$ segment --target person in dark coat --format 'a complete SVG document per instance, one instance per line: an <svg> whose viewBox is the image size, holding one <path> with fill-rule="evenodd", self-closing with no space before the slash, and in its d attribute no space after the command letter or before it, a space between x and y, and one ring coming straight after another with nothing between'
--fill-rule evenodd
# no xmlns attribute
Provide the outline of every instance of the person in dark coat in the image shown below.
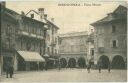
<svg viewBox="0 0 128 83"><path fill-rule="evenodd" d="M99 73L101 73L102 61L100 59L98 62L98 67Z"/></svg>
<svg viewBox="0 0 128 83"><path fill-rule="evenodd" d="M11 64L9 69L11 70L9 70L10 78L12 78L14 70L13 65L12 66Z"/></svg>
<svg viewBox="0 0 128 83"><path fill-rule="evenodd" d="M91 65L89 64L88 63L87 68L88 73L90 73L90 71Z"/></svg>
<svg viewBox="0 0 128 83"><path fill-rule="evenodd" d="M99 73L101 73L101 66L99 64Z"/></svg>
<svg viewBox="0 0 128 83"><path fill-rule="evenodd" d="M111 65L108 65L108 71L110 74L111 66Z"/></svg>
<svg viewBox="0 0 128 83"><path fill-rule="evenodd" d="M9 73L9 69L10 63L8 62L6 62L5 68L6 74L6 78L8 78Z"/></svg>
<svg viewBox="0 0 128 83"><path fill-rule="evenodd" d="M12 78L14 69L12 64L8 61L6 64L6 75L7 79L9 74L11 79Z"/></svg>

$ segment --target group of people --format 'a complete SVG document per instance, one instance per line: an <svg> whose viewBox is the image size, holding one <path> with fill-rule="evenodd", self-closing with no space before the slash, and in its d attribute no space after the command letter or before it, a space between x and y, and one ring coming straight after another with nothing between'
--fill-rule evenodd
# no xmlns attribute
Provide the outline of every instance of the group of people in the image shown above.
<svg viewBox="0 0 128 83"><path fill-rule="evenodd" d="M9 75L11 79L14 73L14 69L12 63L11 64L8 60L6 63L5 70L6 68L6 76L8 79ZM87 66L87 70L89 74L90 73L91 65L92 64L88 64ZM100 73L101 73L102 66L100 65L98 65L99 74ZM108 69L109 74L110 73L111 67L109 64ZM61 68L59 64L59 66L59 71ZM47 67L45 67L45 70L47 70Z"/></svg>
<svg viewBox="0 0 128 83"><path fill-rule="evenodd" d="M87 70L89 74L90 73L91 65L92 64L88 64L87 66ZM100 73L101 73L102 66L100 65L98 65L99 74ZM108 65L108 71L110 74L111 67L112 66Z"/></svg>

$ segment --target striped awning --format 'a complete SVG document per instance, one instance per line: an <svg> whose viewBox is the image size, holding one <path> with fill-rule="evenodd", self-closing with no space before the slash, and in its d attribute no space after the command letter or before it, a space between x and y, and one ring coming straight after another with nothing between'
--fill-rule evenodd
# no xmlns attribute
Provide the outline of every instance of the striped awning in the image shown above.
<svg viewBox="0 0 128 83"><path fill-rule="evenodd" d="M18 51L18 52L22 58L26 61L32 61L45 62L45 59L43 57L42 58L40 54L36 52L24 51Z"/></svg>

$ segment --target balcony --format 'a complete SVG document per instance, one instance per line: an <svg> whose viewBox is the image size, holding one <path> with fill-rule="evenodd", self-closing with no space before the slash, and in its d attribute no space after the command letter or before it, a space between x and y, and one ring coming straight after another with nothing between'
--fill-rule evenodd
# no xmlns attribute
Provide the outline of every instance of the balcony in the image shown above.
<svg viewBox="0 0 128 83"><path fill-rule="evenodd" d="M40 39L44 39L44 37L40 35L31 33L24 31L20 31L19 30L18 35L22 36L26 36L32 38Z"/></svg>

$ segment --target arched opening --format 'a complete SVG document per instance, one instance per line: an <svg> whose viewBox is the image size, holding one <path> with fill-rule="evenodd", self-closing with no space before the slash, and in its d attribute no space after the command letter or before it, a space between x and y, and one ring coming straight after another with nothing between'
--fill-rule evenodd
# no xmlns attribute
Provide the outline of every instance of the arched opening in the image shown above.
<svg viewBox="0 0 128 83"><path fill-rule="evenodd" d="M70 58L68 62L68 67L73 68L77 67L76 66L76 60L74 58Z"/></svg>
<svg viewBox="0 0 128 83"><path fill-rule="evenodd" d="M67 63L66 59L65 58L61 58L60 61L61 67L64 68L66 67Z"/></svg>
<svg viewBox="0 0 128 83"><path fill-rule="evenodd" d="M109 64L110 64L109 59L107 56L104 55L100 57L98 63L99 66L100 64L101 68L106 69L108 68Z"/></svg>
<svg viewBox="0 0 128 83"><path fill-rule="evenodd" d="M117 69L124 69L125 67L125 63L122 56L117 55L117 56L114 57L112 61L112 68Z"/></svg>
<svg viewBox="0 0 128 83"><path fill-rule="evenodd" d="M79 58L78 61L78 65L80 68L84 68L86 65L85 59L83 58Z"/></svg>

